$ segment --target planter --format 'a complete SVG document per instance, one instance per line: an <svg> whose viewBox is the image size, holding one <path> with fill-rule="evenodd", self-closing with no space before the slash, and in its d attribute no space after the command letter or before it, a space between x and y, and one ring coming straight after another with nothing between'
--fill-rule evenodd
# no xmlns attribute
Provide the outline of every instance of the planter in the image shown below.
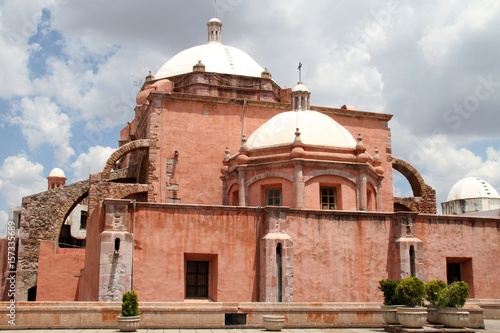
<svg viewBox="0 0 500 333"><path fill-rule="evenodd" d="M118 327L120 331L125 332L134 332L139 328L140 322L140 315L138 316L118 316L117 319Z"/></svg>
<svg viewBox="0 0 500 333"><path fill-rule="evenodd" d="M439 308L431 304L427 308L427 322L431 324L441 324L438 313Z"/></svg>
<svg viewBox="0 0 500 333"><path fill-rule="evenodd" d="M285 319L284 316L278 315L264 315L263 318L263 325L266 330L271 331L279 331L283 328Z"/></svg>
<svg viewBox="0 0 500 333"><path fill-rule="evenodd" d="M463 328L469 324L469 311L462 308L440 308L438 312L441 323L443 326L451 328Z"/></svg>
<svg viewBox="0 0 500 333"><path fill-rule="evenodd" d="M381 306L383 319L387 324L398 325L400 324L398 319L397 312L397 308L402 306L398 305L392 305L390 306Z"/></svg>
<svg viewBox="0 0 500 333"><path fill-rule="evenodd" d="M427 320L427 309L423 307L399 307L397 310L398 319L401 325L406 328L422 328L425 324Z"/></svg>

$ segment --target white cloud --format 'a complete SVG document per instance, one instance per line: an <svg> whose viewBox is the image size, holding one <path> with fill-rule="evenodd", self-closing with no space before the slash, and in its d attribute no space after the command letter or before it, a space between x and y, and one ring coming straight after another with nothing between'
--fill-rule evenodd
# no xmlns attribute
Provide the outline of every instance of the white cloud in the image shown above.
<svg viewBox="0 0 500 333"><path fill-rule="evenodd" d="M41 164L31 162L23 152L17 155L8 157L4 160L0 170L0 192L4 200L9 207L21 205L22 197L47 190L47 181L43 174L44 168Z"/></svg>
<svg viewBox="0 0 500 333"><path fill-rule="evenodd" d="M453 46L461 41L464 34L470 31L480 31L484 29L491 20L496 20L500 9L500 3L493 1L478 1L469 3L465 8L457 7L452 9L448 3L434 3L438 8L434 12L435 14L431 23L425 27L424 32L418 44L422 50L427 60L432 64L441 64L448 59L448 53Z"/></svg>
<svg viewBox="0 0 500 333"><path fill-rule="evenodd" d="M75 162L70 165L73 169L73 173L77 180L81 180L89 178L89 173L93 173L102 171L104 167L105 163L110 156L116 149L110 147L94 146L89 149L88 153L83 153L79 155Z"/></svg>
<svg viewBox="0 0 500 333"><path fill-rule="evenodd" d="M6 227L8 220L8 213L2 210L0 210L0 238L4 238L5 234Z"/></svg>
<svg viewBox="0 0 500 333"><path fill-rule="evenodd" d="M67 114L61 111L57 104L51 102L49 98L45 97L35 97L33 98L25 97L17 104L13 106L13 113L8 118L10 123L19 125L31 151L42 145L47 143L55 148L54 155L56 159L59 163L63 163L75 153L69 144L71 133L70 131L71 125L70 119Z"/></svg>

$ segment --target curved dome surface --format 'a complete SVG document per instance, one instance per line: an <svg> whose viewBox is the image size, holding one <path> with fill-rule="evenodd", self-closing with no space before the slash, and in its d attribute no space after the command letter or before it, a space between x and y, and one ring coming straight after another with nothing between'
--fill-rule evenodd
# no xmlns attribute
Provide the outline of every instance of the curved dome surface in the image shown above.
<svg viewBox="0 0 500 333"><path fill-rule="evenodd" d="M448 195L447 201L457 200L461 199L480 198L500 198L499 193L488 183L482 179L477 177L468 177L459 181L453 186Z"/></svg>
<svg viewBox="0 0 500 333"><path fill-rule="evenodd" d="M193 66L201 60L202 64L205 65L205 72L211 72L246 76L259 77L264 70L261 66L246 53L236 48L224 45L218 42L210 42L206 44L193 47L182 51L173 57L162 66L155 75L155 79L159 79L187 73L193 72Z"/></svg>
<svg viewBox="0 0 500 333"><path fill-rule="evenodd" d="M65 175L62 169L58 168L53 168L48 177L64 177L65 179Z"/></svg>
<svg viewBox="0 0 500 333"><path fill-rule="evenodd" d="M355 148L357 142L350 133L342 126L330 117L319 112L307 110L308 111L291 111L280 113L272 118L260 127L251 135L247 141L247 145L249 149L254 149L281 145L292 144L295 138L295 132L298 124L301 139L304 144L323 146L351 148Z"/></svg>

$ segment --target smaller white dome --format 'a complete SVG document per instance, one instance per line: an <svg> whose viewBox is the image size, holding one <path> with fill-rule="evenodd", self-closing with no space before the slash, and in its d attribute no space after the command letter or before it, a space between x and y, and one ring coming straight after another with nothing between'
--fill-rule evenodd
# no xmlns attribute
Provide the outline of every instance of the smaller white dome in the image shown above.
<svg viewBox="0 0 500 333"><path fill-rule="evenodd" d="M298 82L298 83L294 89L292 90L293 92L298 91L302 91L309 92L308 88L301 82Z"/></svg>
<svg viewBox="0 0 500 333"><path fill-rule="evenodd" d="M281 113L273 117L254 132L248 139L247 143L248 149L254 149L291 144L294 142L297 124L299 128L301 141L305 144L322 146L352 148L354 149L356 145L356 141L350 133L345 128L330 117L319 112L307 110L308 111L290 111Z"/></svg>
<svg viewBox="0 0 500 333"><path fill-rule="evenodd" d="M451 201L455 200L475 198L500 198L499 193L488 183L482 179L477 177L468 177L459 181L454 185L450 191L448 196L447 201Z"/></svg>
<svg viewBox="0 0 500 333"><path fill-rule="evenodd" d="M53 168L48 177L60 177L65 178L65 175L62 169L58 168Z"/></svg>
<svg viewBox="0 0 500 333"><path fill-rule="evenodd" d="M208 23L209 23L213 22L222 23L219 19L214 17L215 18L210 19Z"/></svg>

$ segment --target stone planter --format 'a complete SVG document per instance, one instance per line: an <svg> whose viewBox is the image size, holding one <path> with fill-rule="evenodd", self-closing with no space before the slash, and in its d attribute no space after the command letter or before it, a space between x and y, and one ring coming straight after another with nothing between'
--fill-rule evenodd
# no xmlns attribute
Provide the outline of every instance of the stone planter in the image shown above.
<svg viewBox="0 0 500 333"><path fill-rule="evenodd" d="M284 316L278 315L264 315L263 318L263 325L266 330L271 331L281 331L284 325L285 320Z"/></svg>
<svg viewBox="0 0 500 333"><path fill-rule="evenodd" d="M438 312L439 318L443 326L450 328L463 328L469 324L469 311L462 308L440 308Z"/></svg>
<svg viewBox="0 0 500 333"><path fill-rule="evenodd" d="M398 319L397 312L397 307L401 307L397 305L392 305L390 306L381 306L383 319L387 324L395 325L399 325L400 324Z"/></svg>
<svg viewBox="0 0 500 333"><path fill-rule="evenodd" d="M427 322L431 324L441 324L438 313L439 308L431 304L427 306Z"/></svg>
<svg viewBox="0 0 500 333"><path fill-rule="evenodd" d="M134 332L139 328L140 322L140 315L138 316L118 316L117 319L118 327L120 331L125 332Z"/></svg>
<svg viewBox="0 0 500 333"><path fill-rule="evenodd" d="M425 324L427 320L427 309L423 307L399 307L397 310L398 319L401 325L406 328L422 328Z"/></svg>

